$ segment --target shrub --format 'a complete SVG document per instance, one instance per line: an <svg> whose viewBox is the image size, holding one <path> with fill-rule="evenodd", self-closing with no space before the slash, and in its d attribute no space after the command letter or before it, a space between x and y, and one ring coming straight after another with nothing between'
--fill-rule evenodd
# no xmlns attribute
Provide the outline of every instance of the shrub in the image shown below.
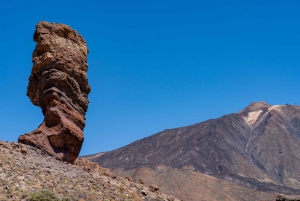
<svg viewBox="0 0 300 201"><path fill-rule="evenodd" d="M71 198L65 197L61 199L63 200L61 201L72 201Z"/></svg>
<svg viewBox="0 0 300 201"><path fill-rule="evenodd" d="M39 191L38 191L32 194L27 200L30 201L59 201L59 198L52 192L48 190L41 190Z"/></svg>

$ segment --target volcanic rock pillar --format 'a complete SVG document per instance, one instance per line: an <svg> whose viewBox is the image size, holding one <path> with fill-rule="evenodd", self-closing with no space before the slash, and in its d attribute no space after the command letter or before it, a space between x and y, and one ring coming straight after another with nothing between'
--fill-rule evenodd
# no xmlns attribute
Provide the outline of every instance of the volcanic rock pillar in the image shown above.
<svg viewBox="0 0 300 201"><path fill-rule="evenodd" d="M31 132L20 136L18 140L19 142L37 147L60 160L73 163L78 156L84 139L83 132L85 125L85 116L88 106L88 95L90 91L86 74L88 69L87 60L88 49L85 41L81 35L67 25L44 22L39 22L36 26L36 30L34 34L34 40L37 44L33 54L33 65L27 89L27 95L34 105L41 107L44 116L44 120L38 128Z"/></svg>

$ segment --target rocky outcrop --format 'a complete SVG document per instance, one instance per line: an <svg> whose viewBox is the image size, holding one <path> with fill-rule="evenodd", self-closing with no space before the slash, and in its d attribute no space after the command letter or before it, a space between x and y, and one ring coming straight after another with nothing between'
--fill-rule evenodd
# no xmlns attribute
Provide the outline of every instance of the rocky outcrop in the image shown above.
<svg viewBox="0 0 300 201"><path fill-rule="evenodd" d="M276 201L300 201L300 197L298 196L294 196L282 195L278 195L276 199Z"/></svg>
<svg viewBox="0 0 300 201"><path fill-rule="evenodd" d="M88 67L87 60L88 49L85 41L81 35L67 25L44 22L39 22L36 26L36 30L33 37L35 42L37 42L36 47L33 53L33 65L27 89L27 95L34 105L41 107L44 116L44 120L39 127L35 130L19 137L18 141L22 143L34 146L44 150L49 154L63 161L73 163L78 156L84 139L83 132L85 125L85 116L88 106L88 95L90 92L90 86L88 85L87 72Z"/></svg>
<svg viewBox="0 0 300 201"><path fill-rule="evenodd" d="M156 185L153 184L149 186L148 189L153 192L159 191L159 187Z"/></svg>

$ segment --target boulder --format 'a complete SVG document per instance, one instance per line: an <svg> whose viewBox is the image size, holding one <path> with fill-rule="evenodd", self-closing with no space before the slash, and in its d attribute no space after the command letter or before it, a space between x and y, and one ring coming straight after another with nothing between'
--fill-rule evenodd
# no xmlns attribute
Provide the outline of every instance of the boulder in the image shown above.
<svg viewBox="0 0 300 201"><path fill-rule="evenodd" d="M83 132L85 125L85 116L88 106L88 95L90 92L90 87L88 83L87 74L88 67L87 60L88 49L85 41L81 35L80 35L68 25L52 23L42 21L37 24L33 39L37 43L33 55L33 65L27 89L27 95L33 104L40 107L44 115L44 120L37 129L33 131L20 136L18 141L22 143L34 146L43 150L58 159L72 164L78 156L84 139Z"/></svg>

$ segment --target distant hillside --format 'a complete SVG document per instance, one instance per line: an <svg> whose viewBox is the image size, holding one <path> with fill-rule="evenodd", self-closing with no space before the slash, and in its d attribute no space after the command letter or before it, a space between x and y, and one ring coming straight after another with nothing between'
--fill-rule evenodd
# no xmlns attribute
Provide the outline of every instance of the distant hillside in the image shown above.
<svg viewBox="0 0 300 201"><path fill-rule="evenodd" d="M172 178L184 173L174 173L178 170L185 171L191 171L200 175L206 174L233 184L237 184L256 191L273 193L300 194L300 146L300 107L293 105L276 105L272 106L263 102L255 102L238 112L189 126L173 129L169 129L143 139L134 142L129 145L90 159L104 167L113 169L120 174L130 174L134 177L143 168L148 168L148 171L153 171L153 178L147 178L153 182L155 181L164 187L165 192L171 192L171 185L178 185L174 179L157 177L161 171L159 167L166 167ZM196 181L196 176L190 181L182 177L181 182L186 186L194 187L195 191L190 193L197 195L202 193L201 189L195 187L195 182L199 185L204 185L200 181ZM180 198L187 198L179 187L176 195ZM244 200L253 200L253 198L245 196ZM264 195L266 199L271 195Z"/></svg>

